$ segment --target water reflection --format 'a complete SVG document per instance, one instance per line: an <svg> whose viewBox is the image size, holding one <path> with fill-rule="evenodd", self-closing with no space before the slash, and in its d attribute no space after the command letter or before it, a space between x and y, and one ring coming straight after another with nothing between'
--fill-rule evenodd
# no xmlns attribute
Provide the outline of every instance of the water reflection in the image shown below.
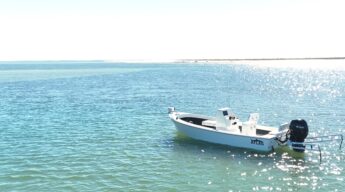
<svg viewBox="0 0 345 192"><path fill-rule="evenodd" d="M286 191L313 190L322 189L324 182L324 175L333 175L338 176L337 180L342 179L343 171L341 165L344 155L339 154L333 154L329 156L325 155L324 160L320 163L318 153L298 153L285 149L279 150L269 153L262 153L255 151L230 147L228 146L209 143L192 139L182 134L177 133L172 139L166 142L171 148L176 157L192 162L194 161L201 162L208 165L217 165L219 170L217 174L224 175L221 177L230 179L237 175L237 181L258 181L247 183L253 191ZM334 162L333 158L338 158L338 161Z"/></svg>

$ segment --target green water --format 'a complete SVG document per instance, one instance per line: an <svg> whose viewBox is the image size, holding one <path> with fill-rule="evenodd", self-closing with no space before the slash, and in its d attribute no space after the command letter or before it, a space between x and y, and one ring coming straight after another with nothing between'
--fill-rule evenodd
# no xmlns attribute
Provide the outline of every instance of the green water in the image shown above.
<svg viewBox="0 0 345 192"><path fill-rule="evenodd" d="M261 153L193 140L178 133L167 115L167 107L175 106L178 110L209 115L214 115L217 108L229 106L241 119L246 119L249 112L259 112L261 116L259 122L268 125L278 125L296 118L305 118L308 122L311 134L318 135L333 133L344 133L345 121L345 114L343 109L345 105L345 72L340 70L308 70L277 68L257 68L244 65L197 65L175 64L116 64L96 62L90 63L37 63L23 63L0 64L0 191L315 191L342 191L344 187L344 150L338 150L338 144L334 142L322 146L323 152L322 164L319 163L318 154L307 153L302 157L297 158L282 151L271 153Z"/></svg>

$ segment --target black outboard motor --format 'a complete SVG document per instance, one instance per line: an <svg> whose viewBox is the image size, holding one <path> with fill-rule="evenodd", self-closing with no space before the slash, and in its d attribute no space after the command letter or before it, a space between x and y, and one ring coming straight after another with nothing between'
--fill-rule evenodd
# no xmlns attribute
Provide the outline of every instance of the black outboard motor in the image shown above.
<svg viewBox="0 0 345 192"><path fill-rule="evenodd" d="M290 132L289 135L290 135L289 140L292 142L304 142L304 141L308 134L308 126L306 121L302 119L298 119L300 120L293 120L290 122L289 131ZM294 151L300 152L304 152L305 148L305 145L301 144L292 144L292 147Z"/></svg>

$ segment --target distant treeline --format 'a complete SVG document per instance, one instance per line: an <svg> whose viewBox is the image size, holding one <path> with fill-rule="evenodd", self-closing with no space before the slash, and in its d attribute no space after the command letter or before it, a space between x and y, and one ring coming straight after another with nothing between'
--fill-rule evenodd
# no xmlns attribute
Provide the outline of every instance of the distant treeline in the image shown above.
<svg viewBox="0 0 345 192"><path fill-rule="evenodd" d="M179 61L186 62L204 62L221 61L259 61L276 60L340 60L345 59L345 57L312 57L308 58L250 58L232 59L183 59Z"/></svg>

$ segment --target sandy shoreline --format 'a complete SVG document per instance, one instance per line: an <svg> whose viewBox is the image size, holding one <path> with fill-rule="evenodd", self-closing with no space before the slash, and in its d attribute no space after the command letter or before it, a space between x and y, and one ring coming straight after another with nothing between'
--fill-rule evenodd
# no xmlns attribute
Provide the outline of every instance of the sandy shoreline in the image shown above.
<svg viewBox="0 0 345 192"><path fill-rule="evenodd" d="M309 69L333 70L345 70L345 57L329 57L327 58L279 58L273 59L275 58L261 59L192 59L178 60L177 63L211 64L221 64L242 65L248 65L256 67L273 68L286 68Z"/></svg>

